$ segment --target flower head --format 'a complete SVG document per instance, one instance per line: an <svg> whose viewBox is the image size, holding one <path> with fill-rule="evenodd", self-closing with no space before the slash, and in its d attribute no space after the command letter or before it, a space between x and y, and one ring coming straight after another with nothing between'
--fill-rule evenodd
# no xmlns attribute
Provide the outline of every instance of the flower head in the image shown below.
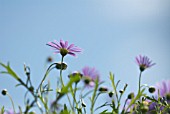
<svg viewBox="0 0 170 114"><path fill-rule="evenodd" d="M99 80L99 75L98 71L94 68L88 67L87 66L82 69L82 73L84 77L84 81L85 85L92 87L94 86L95 82L94 81L98 78Z"/></svg>
<svg viewBox="0 0 170 114"><path fill-rule="evenodd" d="M54 42L48 42L47 45L51 47L55 50L57 50L53 53L60 53L63 57L68 54L73 55L71 56L76 56L76 54L74 54L82 51L81 48L78 47L73 44L68 45L68 41L59 40L61 41L59 42L58 43L55 39Z"/></svg>
<svg viewBox="0 0 170 114"><path fill-rule="evenodd" d="M154 64L155 66L155 63L151 63L153 62L146 56L143 56L139 55L139 57L136 57L136 61L139 66L141 72L145 70L147 68L149 68L153 66Z"/></svg>
<svg viewBox="0 0 170 114"><path fill-rule="evenodd" d="M161 97L165 97L168 102L170 103L170 80L165 80L159 83L157 83L157 91L159 90L160 96ZM156 92L156 93L157 93L157 92Z"/></svg>

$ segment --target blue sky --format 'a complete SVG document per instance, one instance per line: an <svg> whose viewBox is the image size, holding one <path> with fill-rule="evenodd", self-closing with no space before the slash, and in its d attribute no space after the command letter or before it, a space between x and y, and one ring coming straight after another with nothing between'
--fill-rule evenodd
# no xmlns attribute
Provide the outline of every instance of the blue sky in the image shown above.
<svg viewBox="0 0 170 114"><path fill-rule="evenodd" d="M101 79L107 82L103 85L110 86L109 79L109 73L110 71L114 73L117 80L121 79L120 88L126 83L129 83L128 91L136 91L137 89L138 76L139 72L138 67L135 62L135 56L140 55L138 54L146 55L152 59L156 64L153 68L149 69L143 74L142 83L146 83L149 85L154 85L158 82L165 79L169 79L170 69L169 71L170 45L170 21L169 23L170 15L169 11L170 9L170 1L166 0L138 0L140 1L130 0L126 1L122 0L118 1L114 0L75 0L71 1L67 0L63 1L55 0L47 1L43 0L39 1L31 1L33 0L25 1L21 0L13 1L6 1L0 0L0 61L4 63L10 62L13 69L24 79L23 63L25 63L31 67L31 77L35 86L39 84L45 72L46 67L45 63L48 56L52 56L56 62L60 61L60 55L54 55L46 43L50 41L63 39L75 44L83 49L83 53L76 58L69 56L66 57L65 61L68 65L68 69L66 70L64 79L67 81L67 74L75 70L81 70L82 67L87 66L96 67L101 75ZM22 87L15 88L14 86L18 83L16 81L7 75L0 74L0 90L7 88L14 99L14 102L19 105L23 105L23 100L22 100L24 93L20 92L26 90ZM4 105L9 109L11 106L8 99L0 95L0 107ZM52 85L55 85L57 72L54 71L48 78L52 81Z"/></svg>

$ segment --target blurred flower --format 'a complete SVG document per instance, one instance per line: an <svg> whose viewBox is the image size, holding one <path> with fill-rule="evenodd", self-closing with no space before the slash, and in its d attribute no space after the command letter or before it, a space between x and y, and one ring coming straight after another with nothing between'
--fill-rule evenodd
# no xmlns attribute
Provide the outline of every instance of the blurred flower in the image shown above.
<svg viewBox="0 0 170 114"><path fill-rule="evenodd" d="M84 77L84 81L85 85L92 87L94 86L95 82L94 81L98 78L99 80L99 75L98 71L94 68L88 67L87 66L82 69L82 73Z"/></svg>
<svg viewBox="0 0 170 114"><path fill-rule="evenodd" d="M165 97L165 98L168 102L169 104L170 102L170 80L165 80L159 83L157 83L157 91L158 91L159 89L160 97ZM157 92L156 92L156 93L157 93Z"/></svg>
<svg viewBox="0 0 170 114"><path fill-rule="evenodd" d="M7 111L6 110L4 114L15 114L13 110L11 109ZM19 114L18 112L17 114Z"/></svg>
<svg viewBox="0 0 170 114"><path fill-rule="evenodd" d="M155 63L151 63L153 62L146 56L143 56L139 55L139 57L136 57L136 61L139 66L141 72L145 70L147 68L149 68L153 66L154 64L155 66Z"/></svg>
<svg viewBox="0 0 170 114"><path fill-rule="evenodd" d="M78 47L73 44L69 45L68 46L68 41L59 40L61 41L59 42L58 43L55 39L54 42L48 42L47 45L51 47L55 50L57 50L53 53L59 53L63 56L67 55L68 54L73 55L71 56L76 56L76 54L74 54L82 51L81 48Z"/></svg>

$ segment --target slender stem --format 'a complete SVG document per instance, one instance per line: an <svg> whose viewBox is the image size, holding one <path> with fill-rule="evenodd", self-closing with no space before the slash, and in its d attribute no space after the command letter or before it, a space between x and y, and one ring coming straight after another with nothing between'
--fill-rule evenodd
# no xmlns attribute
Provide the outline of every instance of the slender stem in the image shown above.
<svg viewBox="0 0 170 114"><path fill-rule="evenodd" d="M139 78L139 84L137 96L132 100L130 104L127 108L126 111L131 107L134 102L135 104L135 102L138 98L140 94L141 90L141 81L142 71L140 71ZM139 97L139 99L140 99L140 98Z"/></svg>
<svg viewBox="0 0 170 114"><path fill-rule="evenodd" d="M70 98L68 94L67 95L67 96L70 106L72 109L73 111L74 109L74 107L72 106Z"/></svg>
<svg viewBox="0 0 170 114"><path fill-rule="evenodd" d="M122 114L124 110L125 112L125 107L128 100L128 97L125 101L122 112Z"/></svg>
<svg viewBox="0 0 170 114"><path fill-rule="evenodd" d="M75 85L73 95L73 108L76 102L76 107L77 107L76 94L76 89L77 91L76 87L77 89L77 83L75 83Z"/></svg>
<svg viewBox="0 0 170 114"><path fill-rule="evenodd" d="M140 91L141 87L141 78L142 72L140 72L139 77L139 84L138 93L140 93L141 89Z"/></svg>
<svg viewBox="0 0 170 114"><path fill-rule="evenodd" d="M99 79L95 80L95 86L93 95L91 99L91 109L90 107L91 114L94 114L94 110L93 112L94 107L96 94L98 87L98 80Z"/></svg>
<svg viewBox="0 0 170 114"><path fill-rule="evenodd" d="M8 94L7 94L10 99L10 101L11 101L14 112L14 114L16 114L15 107L14 108L14 103L11 96Z"/></svg>
<svg viewBox="0 0 170 114"><path fill-rule="evenodd" d="M62 77L62 73L63 67L62 69L63 66L62 65L64 58L64 56L62 56L61 61L61 65L60 74L60 78L62 85L62 87L64 87L64 83ZM71 105L71 101L69 95L67 93L67 97L70 105L72 109L73 111L74 109L75 108Z"/></svg>
<svg viewBox="0 0 170 114"><path fill-rule="evenodd" d="M65 56L62 56L61 63L60 75L60 79L63 87L64 87L64 83L62 77L62 69L63 71L62 65L64 57Z"/></svg>
<svg viewBox="0 0 170 114"><path fill-rule="evenodd" d="M117 109L119 112L120 102L120 101L122 97L123 93L121 93L120 98L119 96L118 103Z"/></svg>

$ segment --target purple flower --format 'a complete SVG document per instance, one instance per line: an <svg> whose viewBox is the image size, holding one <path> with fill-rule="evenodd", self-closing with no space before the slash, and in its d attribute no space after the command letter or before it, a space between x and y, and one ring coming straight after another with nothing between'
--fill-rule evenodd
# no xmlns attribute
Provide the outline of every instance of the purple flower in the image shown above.
<svg viewBox="0 0 170 114"><path fill-rule="evenodd" d="M143 56L139 55L139 57L136 57L136 61L139 66L139 67L141 71L141 72L145 70L147 68L149 68L153 66L154 64L155 66L155 63L151 63L153 62L146 56Z"/></svg>
<svg viewBox="0 0 170 114"><path fill-rule="evenodd" d="M157 91L158 91L159 89L160 97L165 97L169 104L170 102L170 80L165 80L159 83L157 83ZM157 93L159 92L155 92Z"/></svg>
<svg viewBox="0 0 170 114"><path fill-rule="evenodd" d="M6 112L3 114L14 114L14 111L11 109Z"/></svg>
<svg viewBox="0 0 170 114"><path fill-rule="evenodd" d="M57 50L53 53L60 53L63 57L68 54L73 55L71 56L76 56L75 52L76 53L78 53L82 51L81 48L78 47L73 44L68 45L68 41L59 40L61 41L59 42L58 43L55 39L54 42L48 42L47 45L51 47L55 50Z"/></svg>
<svg viewBox="0 0 170 114"><path fill-rule="evenodd" d="M84 82L86 86L93 87L95 83L94 81L98 78L99 80L99 74L97 70L93 67L94 68L88 67L87 66L82 69L82 73L84 77Z"/></svg>

